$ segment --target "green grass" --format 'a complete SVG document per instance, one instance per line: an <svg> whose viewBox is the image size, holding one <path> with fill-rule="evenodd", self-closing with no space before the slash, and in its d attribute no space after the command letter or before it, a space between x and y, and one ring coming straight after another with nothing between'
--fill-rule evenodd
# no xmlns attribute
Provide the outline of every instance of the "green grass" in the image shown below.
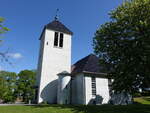
<svg viewBox="0 0 150 113"><path fill-rule="evenodd" d="M138 98L134 98L134 101L138 103L145 104L149 104L150 106L150 97L140 97Z"/></svg>
<svg viewBox="0 0 150 113"><path fill-rule="evenodd" d="M48 105L30 106L0 106L0 113L150 113L150 97L144 97L142 98L135 98L135 101L139 103L131 105L114 105L109 105L91 106L85 106L79 105L81 106L65 105Z"/></svg>
<svg viewBox="0 0 150 113"><path fill-rule="evenodd" d="M138 104L133 104L135 105L119 106L106 105L98 106L74 106L58 105L49 105L45 106L47 105L37 106L1 106L0 109L0 113L150 113L150 105Z"/></svg>

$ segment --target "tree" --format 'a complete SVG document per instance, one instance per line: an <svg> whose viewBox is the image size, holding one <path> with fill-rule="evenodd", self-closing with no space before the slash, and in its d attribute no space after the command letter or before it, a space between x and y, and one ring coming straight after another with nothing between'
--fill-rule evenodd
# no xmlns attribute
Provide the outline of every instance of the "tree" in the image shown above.
<svg viewBox="0 0 150 113"><path fill-rule="evenodd" d="M2 100L3 101L4 101L5 95L7 89L5 85L6 83L6 82L1 76L0 79L0 104Z"/></svg>
<svg viewBox="0 0 150 113"><path fill-rule="evenodd" d="M123 91L131 93L131 94L138 90L139 88L143 88L145 83L150 84L150 0L128 0L122 4L117 8L110 13L110 21L104 24L96 31L95 36L93 40L95 53L99 56L101 65L105 66L106 70L109 70L108 75L108 76L113 78L114 80L112 86L115 91L119 92Z"/></svg>
<svg viewBox="0 0 150 113"><path fill-rule="evenodd" d="M18 91L19 97L20 95L23 99L23 101L27 103L28 102L30 101L28 100L32 100L33 101L35 94L35 88L34 90L35 82L35 75L36 75L35 71L25 70L21 71L18 75L17 86L18 84Z"/></svg>
<svg viewBox="0 0 150 113"><path fill-rule="evenodd" d="M6 20L4 18L0 17L0 44L2 41L2 34L6 33L6 32L10 30L8 28L3 26L3 22ZM7 55L6 57L6 53L2 52L0 52L1 61L2 60L3 60L9 63L10 64L11 64L8 60Z"/></svg>
<svg viewBox="0 0 150 113"><path fill-rule="evenodd" d="M0 17L0 34L2 34L6 32L6 31L10 31L9 30L8 28L3 26L3 22L6 20L4 18Z"/></svg>
<svg viewBox="0 0 150 113"><path fill-rule="evenodd" d="M16 80L17 78L16 73L12 72L1 71L0 74L0 99L4 101L5 102L14 102L16 98L16 93L15 95L16 89Z"/></svg>

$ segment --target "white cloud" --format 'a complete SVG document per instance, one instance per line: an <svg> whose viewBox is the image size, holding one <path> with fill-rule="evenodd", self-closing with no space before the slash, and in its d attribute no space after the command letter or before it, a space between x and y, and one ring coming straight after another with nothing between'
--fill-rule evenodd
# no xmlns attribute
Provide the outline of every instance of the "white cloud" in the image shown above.
<svg viewBox="0 0 150 113"><path fill-rule="evenodd" d="M15 59L19 59L23 57L22 54L18 53L9 53L8 56Z"/></svg>

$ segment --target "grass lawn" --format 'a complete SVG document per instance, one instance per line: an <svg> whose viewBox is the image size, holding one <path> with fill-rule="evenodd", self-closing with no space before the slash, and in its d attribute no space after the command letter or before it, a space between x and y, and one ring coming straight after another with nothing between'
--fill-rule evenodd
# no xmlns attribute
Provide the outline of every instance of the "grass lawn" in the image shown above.
<svg viewBox="0 0 150 113"><path fill-rule="evenodd" d="M150 97L141 97L139 98L134 98L134 101L142 104L149 104L150 106Z"/></svg>
<svg viewBox="0 0 150 113"><path fill-rule="evenodd" d="M135 101L140 103L138 104L119 106L108 105L94 106L81 106L63 105L49 105L33 106L0 106L0 113L150 113L150 97L146 97L148 98L136 98Z"/></svg>

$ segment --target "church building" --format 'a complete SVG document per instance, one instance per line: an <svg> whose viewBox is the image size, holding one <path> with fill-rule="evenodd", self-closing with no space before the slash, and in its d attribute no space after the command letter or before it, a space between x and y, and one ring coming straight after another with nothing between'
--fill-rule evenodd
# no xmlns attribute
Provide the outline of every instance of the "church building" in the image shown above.
<svg viewBox="0 0 150 113"><path fill-rule="evenodd" d="M110 98L109 87L109 81L106 76L107 74L103 71L103 67L99 66L99 61L98 57L93 54L91 54L81 59L71 66L71 56L72 38L73 32L70 30L64 25L56 18L55 19L55 20L46 25L45 26L39 40L40 40L40 46L39 57L37 73L36 84L38 89L37 96L37 103L47 102L51 104L85 104L83 105L92 104L107 104Z"/></svg>

